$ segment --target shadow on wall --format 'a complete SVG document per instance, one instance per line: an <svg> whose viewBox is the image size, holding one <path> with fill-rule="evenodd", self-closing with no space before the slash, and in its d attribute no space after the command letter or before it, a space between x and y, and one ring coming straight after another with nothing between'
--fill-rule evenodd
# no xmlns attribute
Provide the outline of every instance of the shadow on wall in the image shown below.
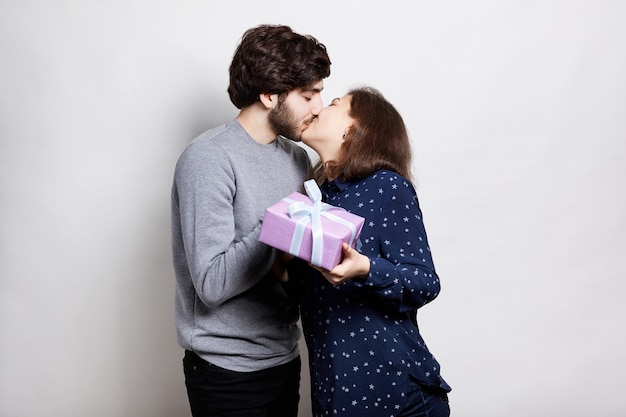
<svg viewBox="0 0 626 417"><path fill-rule="evenodd" d="M224 123L235 117L238 111L230 102L225 90L190 98L188 107L181 109L171 109L171 117L176 119L163 123L174 127L165 136L172 142L157 144L167 149L159 161L153 163L166 165L160 169L158 178L150 178L142 191L147 194L137 198L137 202L146 206L141 210L134 210L136 218L131 222L137 228L128 235L133 242L125 263L133 266L132 280L119 289L120 311L134 311L134 316L121 317L119 339L127 342L124 352L120 355L123 384L133 389L124 392L123 406L126 415L158 417L184 417L190 415L184 383L182 364L183 349L177 343L174 322L174 304L175 278L172 264L170 226L170 195L175 164L184 148L197 136L206 130Z"/></svg>
<svg viewBox="0 0 626 417"><path fill-rule="evenodd" d="M239 111L230 101L225 87L223 91L212 91L204 97L200 97L191 105L187 115L188 122L182 125L188 127L187 132L183 132L183 137L175 139L185 146L197 136L207 130L220 125L226 123L236 117ZM179 155L174 156L177 159Z"/></svg>

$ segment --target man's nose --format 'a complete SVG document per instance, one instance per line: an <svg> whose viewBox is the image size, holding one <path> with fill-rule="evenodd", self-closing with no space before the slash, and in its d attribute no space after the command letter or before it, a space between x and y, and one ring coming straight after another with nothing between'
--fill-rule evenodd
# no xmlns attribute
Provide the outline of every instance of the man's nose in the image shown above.
<svg viewBox="0 0 626 417"><path fill-rule="evenodd" d="M320 112L323 107L323 102L321 96L317 96L312 99L311 113L315 116L319 115Z"/></svg>

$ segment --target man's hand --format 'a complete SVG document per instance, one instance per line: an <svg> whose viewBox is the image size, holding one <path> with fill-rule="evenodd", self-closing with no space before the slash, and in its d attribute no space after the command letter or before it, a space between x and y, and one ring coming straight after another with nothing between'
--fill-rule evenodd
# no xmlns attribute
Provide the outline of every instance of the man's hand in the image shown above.
<svg viewBox="0 0 626 417"><path fill-rule="evenodd" d="M289 278L287 270L287 265L294 257L293 255L280 251L278 251L275 261L271 269L272 273L277 277L279 281L284 282L288 282Z"/></svg>

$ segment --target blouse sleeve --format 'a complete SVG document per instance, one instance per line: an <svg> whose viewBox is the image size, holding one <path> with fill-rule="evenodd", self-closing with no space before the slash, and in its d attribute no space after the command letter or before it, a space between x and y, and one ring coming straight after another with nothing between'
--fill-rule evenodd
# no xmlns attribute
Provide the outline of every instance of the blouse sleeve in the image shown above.
<svg viewBox="0 0 626 417"><path fill-rule="evenodd" d="M436 298L440 290L440 282L435 270L416 193L410 182L398 176L393 180L385 183L379 192L383 193L382 203L376 216L376 234L361 247L361 252L370 258L371 265L370 272L365 280L354 280L355 285L368 287L387 302L392 304L401 312L416 310Z"/></svg>

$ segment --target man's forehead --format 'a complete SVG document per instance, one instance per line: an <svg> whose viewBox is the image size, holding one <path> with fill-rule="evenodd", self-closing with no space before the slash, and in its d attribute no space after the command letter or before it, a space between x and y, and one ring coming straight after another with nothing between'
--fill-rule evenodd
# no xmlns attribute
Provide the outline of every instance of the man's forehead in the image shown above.
<svg viewBox="0 0 626 417"><path fill-rule="evenodd" d="M324 89L323 81L319 81L311 84L305 87L300 88L299 90L303 92L320 92Z"/></svg>

